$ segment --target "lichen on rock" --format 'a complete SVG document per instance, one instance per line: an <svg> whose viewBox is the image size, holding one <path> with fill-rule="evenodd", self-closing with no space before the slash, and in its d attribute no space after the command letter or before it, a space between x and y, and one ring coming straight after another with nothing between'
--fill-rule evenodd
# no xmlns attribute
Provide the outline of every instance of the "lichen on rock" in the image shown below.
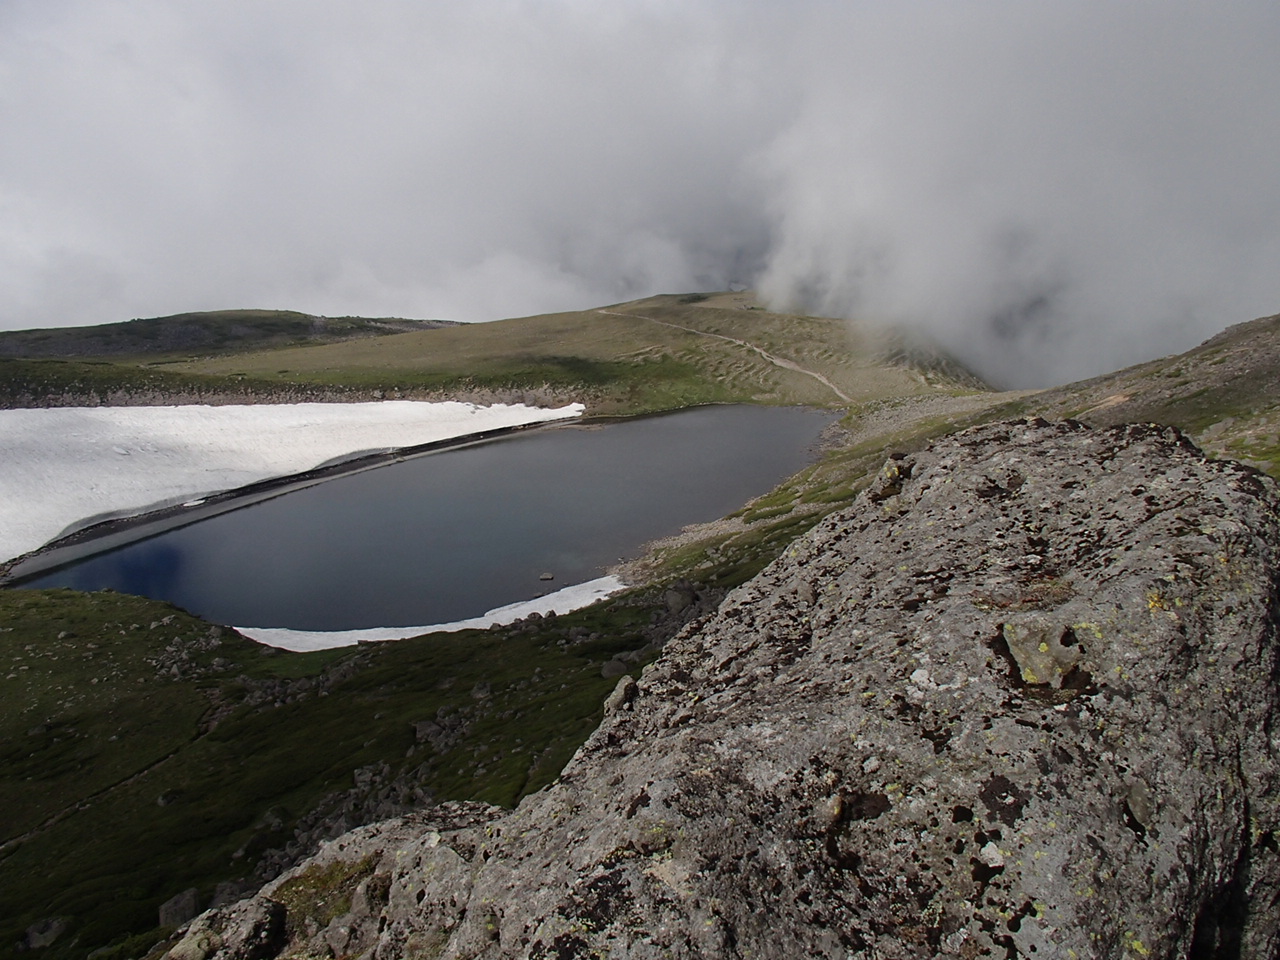
<svg viewBox="0 0 1280 960"><path fill-rule="evenodd" d="M673 640L637 683L620 683L601 725L554 784L507 813L477 806L448 808L357 832L233 910L275 917L274 892L339 856L360 867L377 892L321 930L277 920L252 953L235 945L215 913L198 918L169 956L189 958L195 933L219 930L213 957L304 955L573 958L578 957L1275 957L1280 950L1280 795L1276 581L1280 556L1280 502L1274 482L1236 463L1208 460L1178 432L1149 425L1093 432L1077 423L1030 420L975 428L890 463L872 491L821 524L760 575L728 596L715 615Z"/></svg>

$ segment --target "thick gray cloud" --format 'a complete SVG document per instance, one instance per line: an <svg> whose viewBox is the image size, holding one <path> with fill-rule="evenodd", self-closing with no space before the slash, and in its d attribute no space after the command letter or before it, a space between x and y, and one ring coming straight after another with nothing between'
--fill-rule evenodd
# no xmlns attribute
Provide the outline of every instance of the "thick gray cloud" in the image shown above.
<svg viewBox="0 0 1280 960"><path fill-rule="evenodd" d="M809 303L815 308L921 324L1000 380L1030 383L1110 369L1121 363L1180 350L1224 325L1280 308L1280 70L1268 52L1280 35L1280 6L1074 1L1067 3L940 3L913 20L898 13L871 23L851 14L840 29L816 32L804 108L765 152L777 186L769 193L778 226L762 286L776 296Z"/></svg>
<svg viewBox="0 0 1280 960"><path fill-rule="evenodd" d="M1226 324L1280 309L1280 63L1280 9L1270 2L1230 3L968 0L898 3L526 0L422 3L402 0L223 0L211 5L154 0L0 0L0 327L78 324L229 306L285 307L318 312L484 319L609 302L653 293L753 283L779 304L920 327L1005 383L1050 382L1181 349Z"/></svg>

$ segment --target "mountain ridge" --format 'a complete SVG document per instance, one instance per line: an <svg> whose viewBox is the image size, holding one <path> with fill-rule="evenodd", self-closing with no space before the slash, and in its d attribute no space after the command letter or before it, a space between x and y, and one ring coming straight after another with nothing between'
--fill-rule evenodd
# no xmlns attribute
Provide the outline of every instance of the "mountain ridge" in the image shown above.
<svg viewBox="0 0 1280 960"><path fill-rule="evenodd" d="M326 317L293 311L246 309L193 312L90 326L41 328L15 331L0 331L0 357L21 358L72 358L149 357L153 362L168 355L214 354L297 344L301 342L325 343L455 325L452 321L388 318Z"/></svg>
<svg viewBox="0 0 1280 960"><path fill-rule="evenodd" d="M444 399L560 405L573 401L585 403L591 415L632 415L712 402L800 403L831 407L885 397L971 392L987 388L973 375L921 339L887 334L841 320L769 312L746 294L663 295L601 308L502 320L298 345L260 336L229 344L223 354L150 352L134 356L92 357L70 354L0 359L0 406L157 404L176 397L181 402L216 403Z"/></svg>

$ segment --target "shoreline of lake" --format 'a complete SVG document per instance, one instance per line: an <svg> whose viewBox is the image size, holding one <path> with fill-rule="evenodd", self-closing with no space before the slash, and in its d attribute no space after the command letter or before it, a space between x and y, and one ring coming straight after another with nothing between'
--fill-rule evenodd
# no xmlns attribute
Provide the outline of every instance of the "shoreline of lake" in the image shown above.
<svg viewBox="0 0 1280 960"><path fill-rule="evenodd" d="M155 512L252 485L356 459L504 427L581 417L586 410L580 402L555 409L510 405L479 406L457 401L437 402L386 401L375 403L212 406L112 407L0 410L0 444L7 453L0 475L0 570L95 523Z"/></svg>
<svg viewBox="0 0 1280 960"><path fill-rule="evenodd" d="M771 488L815 456L814 445L831 414L809 408L717 403L645 416L558 420L547 425L582 429L533 432L533 425L493 429L334 463L86 527L48 545L35 557L15 566L4 585L117 591L159 598L224 625L324 634L369 630L411 632L484 617L501 607L544 600L553 579L572 588L600 578L653 541L724 516ZM642 575L621 578L626 585L648 582Z"/></svg>
<svg viewBox="0 0 1280 960"><path fill-rule="evenodd" d="M541 616L567 614L614 596L636 586L613 574L589 581L568 585L531 600L520 601L492 609L479 616L445 623L404 627L385 626L333 631L233 626L241 635L255 642L294 652L307 652L372 643L389 642L437 633L482 630L495 626L505 626L535 613Z"/></svg>
<svg viewBox="0 0 1280 960"><path fill-rule="evenodd" d="M536 421L489 429L428 442L342 458L304 471L279 475L195 498L162 502L135 512L127 510L101 519L85 518L69 525L70 530L28 553L0 562L0 588L21 587L23 583L83 559L110 550L324 482L414 458L496 441L532 431L569 427L590 428L594 426L660 417L702 407L713 407L725 404L697 404L674 410L623 416L610 416Z"/></svg>
<svg viewBox="0 0 1280 960"><path fill-rule="evenodd" d="M55 539L30 552L0 563L0 588L19 587L24 582L90 556L298 490L404 460L495 441L529 431L559 427L586 426L629 418L600 418L542 421L495 428L410 446L358 455L299 472L273 477L203 496L91 522Z"/></svg>

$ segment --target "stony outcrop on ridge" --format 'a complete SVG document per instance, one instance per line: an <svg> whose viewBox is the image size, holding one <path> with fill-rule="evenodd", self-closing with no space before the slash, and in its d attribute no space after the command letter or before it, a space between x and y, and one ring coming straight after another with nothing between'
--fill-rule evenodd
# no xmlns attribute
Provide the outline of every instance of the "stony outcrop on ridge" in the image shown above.
<svg viewBox="0 0 1280 960"><path fill-rule="evenodd" d="M873 487L676 639L638 682L624 677L606 706L606 719L554 784L511 811L455 804L353 832L240 905L202 915L170 945L169 958L305 956L492 958L663 957L1274 957L1280 954L1280 741L1276 626L1280 504L1274 482L1236 463L1208 460L1176 431L1145 425L1095 432L1075 423L1033 420L979 427L888 463Z"/></svg>

